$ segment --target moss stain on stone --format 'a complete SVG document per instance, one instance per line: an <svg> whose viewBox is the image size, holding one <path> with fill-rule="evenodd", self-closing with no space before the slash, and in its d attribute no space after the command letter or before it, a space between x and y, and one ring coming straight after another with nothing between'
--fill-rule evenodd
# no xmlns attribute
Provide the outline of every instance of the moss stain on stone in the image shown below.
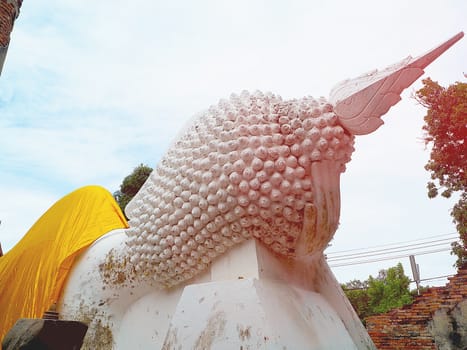
<svg viewBox="0 0 467 350"><path fill-rule="evenodd" d="M88 330L84 339L83 344L81 349L86 350L96 350L94 349L105 350L112 349L114 343L112 331L111 330L109 317L104 318L97 307L90 307L81 302L80 306L75 315L76 320L78 320L88 325Z"/></svg>
<svg viewBox="0 0 467 350"><path fill-rule="evenodd" d="M105 283L112 285L126 286L128 284L134 281L135 272L133 268L130 266L128 257L115 256L115 250L111 249L107 255L104 262L99 265L99 271L102 278Z"/></svg>

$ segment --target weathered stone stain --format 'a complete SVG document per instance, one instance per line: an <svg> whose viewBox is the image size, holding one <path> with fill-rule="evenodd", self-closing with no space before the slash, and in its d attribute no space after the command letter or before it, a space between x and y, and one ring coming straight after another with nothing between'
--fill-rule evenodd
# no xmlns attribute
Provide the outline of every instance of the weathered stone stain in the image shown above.
<svg viewBox="0 0 467 350"><path fill-rule="evenodd" d="M224 311L216 311L208 320L207 325L205 329L201 333L196 342L194 346L194 350L206 350L211 349L212 344L215 339L220 337L224 334L225 326L227 321L226 319L226 315Z"/></svg>
<svg viewBox="0 0 467 350"><path fill-rule="evenodd" d="M178 339L177 335L178 331L177 328L171 328L167 334L165 339L161 350L173 350L177 348ZM178 344L178 349L181 350L183 346L179 345Z"/></svg>
<svg viewBox="0 0 467 350"><path fill-rule="evenodd" d="M119 257L115 256L115 252L112 248L107 255L104 262L99 265L99 271L102 277L103 281L107 284L114 285L118 285L122 286L134 281L134 277L135 273L128 260L128 257Z"/></svg>
<svg viewBox="0 0 467 350"><path fill-rule="evenodd" d="M243 327L242 325L238 324L237 326L238 336L239 334L239 339L243 342L247 340L251 337L251 326L249 326Z"/></svg>
<svg viewBox="0 0 467 350"><path fill-rule="evenodd" d="M86 350L93 350L97 349L102 350L112 349L114 343L113 336L110 326L110 319L102 319L103 315L99 311L98 307L90 307L81 302L81 304L75 315L75 319L87 324L89 328L84 339L81 349Z"/></svg>

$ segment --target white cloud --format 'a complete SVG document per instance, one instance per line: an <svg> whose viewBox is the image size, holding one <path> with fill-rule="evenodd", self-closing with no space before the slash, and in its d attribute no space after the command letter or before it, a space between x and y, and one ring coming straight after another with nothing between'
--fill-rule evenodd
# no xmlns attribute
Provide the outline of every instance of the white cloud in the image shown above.
<svg viewBox="0 0 467 350"><path fill-rule="evenodd" d="M40 191L22 186L12 186L7 183L2 183L0 190L5 199L7 198L11 200L5 200L0 203L0 218L1 222L0 229L0 240L4 253L19 241L34 223L45 211L49 207L57 200L56 193L49 191Z"/></svg>
<svg viewBox="0 0 467 350"><path fill-rule="evenodd" d="M271 2L231 1L101 1L91 4L77 0L26 1L16 23L8 56L0 82L0 169L0 183L14 182L8 193L9 201L22 204L9 207L8 221L32 222L33 213L45 212L52 197L56 200L77 187L90 183L103 185L113 192L132 168L142 162L153 167L177 132L192 115L234 92L244 89L270 90L286 98L327 95L333 85L343 79L396 62L409 54L418 55L463 29L467 4L462 1L395 1L384 5L371 1L338 2L328 1L321 3L305 1ZM343 204L342 223L334 244L376 245L388 236L395 240L415 234L434 234L453 230L447 211L452 202L428 201L425 196L425 183L428 177L423 168L428 156L419 140L424 110L410 99L410 92L404 93L402 102L391 110L385 118L386 125L375 133L358 139L354 158L343 177ZM445 84L461 79L467 57L465 38L429 67L426 75ZM21 220L13 210L30 219ZM1 227L6 236L14 231ZM419 81L411 91L421 86Z"/></svg>

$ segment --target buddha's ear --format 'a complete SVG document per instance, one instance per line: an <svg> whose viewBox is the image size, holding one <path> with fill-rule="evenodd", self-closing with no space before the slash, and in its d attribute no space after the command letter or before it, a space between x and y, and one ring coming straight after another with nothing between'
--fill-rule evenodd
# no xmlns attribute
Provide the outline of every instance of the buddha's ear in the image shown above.
<svg viewBox="0 0 467 350"><path fill-rule="evenodd" d="M338 117L341 125L354 135L361 135L368 134L374 131L383 124L381 117L394 105L400 100L402 91L413 83L425 72L422 70L465 35L462 31L442 44L427 53L416 58L409 57L380 71L376 70L353 79L344 81L335 86L331 91L329 101L334 107L334 111Z"/></svg>

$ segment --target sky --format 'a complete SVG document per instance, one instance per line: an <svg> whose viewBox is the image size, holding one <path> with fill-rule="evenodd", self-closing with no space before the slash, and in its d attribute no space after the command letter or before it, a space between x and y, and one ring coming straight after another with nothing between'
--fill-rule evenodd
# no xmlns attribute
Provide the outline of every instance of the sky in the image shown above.
<svg viewBox="0 0 467 350"><path fill-rule="evenodd" d="M0 82L0 241L4 251L11 249L35 222L54 202L75 189L90 184L100 185L112 192L117 191L123 178L141 163L155 167L179 131L193 115L235 92L260 90L273 92L287 99L309 95L328 97L332 87L339 82L377 68L381 69L410 55L418 56L466 28L467 2L460 0L434 1L430 0L358 1L277 1L209 1L103 0L96 2L77 0L25 0L15 26ZM422 140L423 117L426 111L411 97L421 85L421 78L402 94L402 100L383 117L385 124L373 134L357 137L353 158L341 178L342 203L340 225L328 251L330 257L337 252L399 243L405 245L440 238L455 238L455 230L449 212L456 199L427 199L426 188L429 175L424 169L430 153ZM467 42L464 38L429 66L424 74L443 85L465 80L462 72L467 72ZM408 256L403 258L332 268L339 282L376 276L378 271L402 262L407 275L411 276ZM454 257L446 251L416 256L422 279L453 274ZM443 285L446 278L426 282L431 285Z"/></svg>

